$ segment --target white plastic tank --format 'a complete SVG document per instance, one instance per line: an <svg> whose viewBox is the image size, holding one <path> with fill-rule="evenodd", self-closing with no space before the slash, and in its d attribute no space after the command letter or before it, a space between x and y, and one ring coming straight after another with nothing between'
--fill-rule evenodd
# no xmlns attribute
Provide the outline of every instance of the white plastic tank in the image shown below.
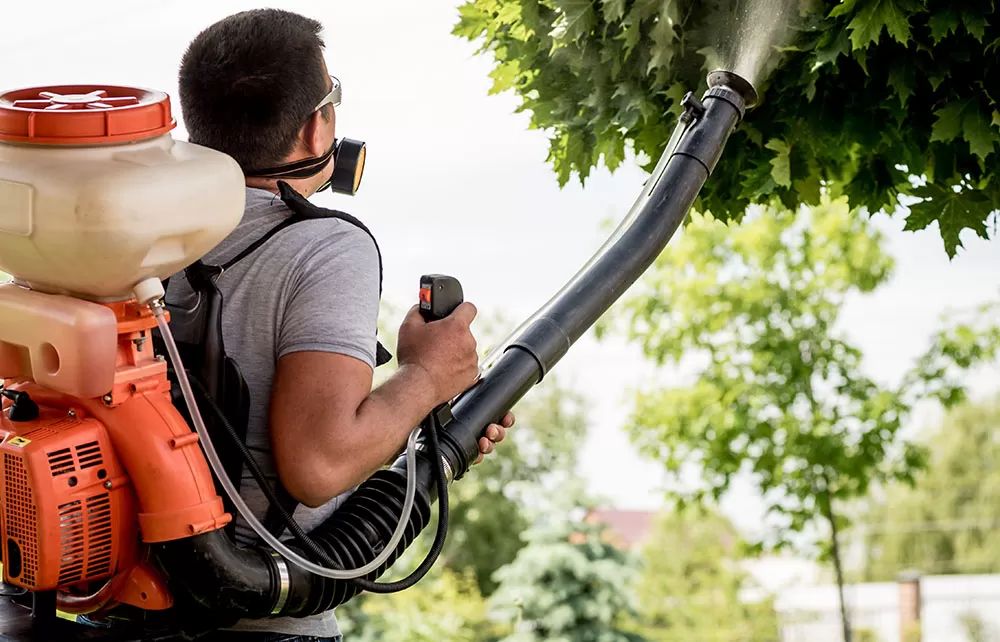
<svg viewBox="0 0 1000 642"><path fill-rule="evenodd" d="M23 89L0 93L0 269L31 289L99 301L128 299L135 284L151 277L164 278L186 267L215 246L236 226L242 216L245 196L244 178L237 162L220 152L171 138L169 132L175 126L168 96L162 92L126 87L89 85Z"/></svg>

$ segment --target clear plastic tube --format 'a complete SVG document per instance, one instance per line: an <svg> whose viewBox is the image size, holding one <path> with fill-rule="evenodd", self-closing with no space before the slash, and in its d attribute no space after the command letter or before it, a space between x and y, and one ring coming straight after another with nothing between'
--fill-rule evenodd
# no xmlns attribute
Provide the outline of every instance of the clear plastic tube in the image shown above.
<svg viewBox="0 0 1000 642"><path fill-rule="evenodd" d="M167 323L162 304L157 301L150 304L175 371L187 406L200 442L210 465L238 512L261 538L285 559L314 574L333 579L352 579L364 576L381 566L394 552L406 529L416 494L416 440L418 432L416 428L411 432L407 441L406 453L407 473L406 491L400 520L387 545L372 561L357 569L333 569L318 565L299 555L281 543L279 539L269 532L250 510L229 478L215 449L197 405L174 339Z"/></svg>

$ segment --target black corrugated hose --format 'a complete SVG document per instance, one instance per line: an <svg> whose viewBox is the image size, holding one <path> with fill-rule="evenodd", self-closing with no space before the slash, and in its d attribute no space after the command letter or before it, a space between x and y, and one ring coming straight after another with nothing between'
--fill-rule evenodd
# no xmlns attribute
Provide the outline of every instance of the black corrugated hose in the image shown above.
<svg viewBox="0 0 1000 642"><path fill-rule="evenodd" d="M449 517L449 500L446 476L438 437L439 421L433 411L421 423L422 430L428 437L431 455L437 463L435 467L439 514L435 536L430 549L420 564L406 577L398 581L381 583L361 578L347 580L361 589L372 593L387 594L401 591L411 587L426 575L440 555L446 540ZM259 465L222 410L206 391L198 379L189 372L189 378L222 425L233 444L240 452L251 474L271 505L275 507L285 525L296 539L313 556L313 561L318 560L331 569L340 567L310 538L278 499L274 490L268 482Z"/></svg>

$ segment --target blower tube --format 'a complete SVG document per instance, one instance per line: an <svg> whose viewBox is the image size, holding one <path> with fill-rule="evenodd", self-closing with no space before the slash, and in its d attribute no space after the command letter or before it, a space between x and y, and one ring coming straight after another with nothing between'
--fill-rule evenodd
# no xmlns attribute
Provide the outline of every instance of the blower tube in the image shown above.
<svg viewBox="0 0 1000 642"><path fill-rule="evenodd" d="M708 75L709 88L700 101L689 93L684 102L685 111L671 142L622 226L591 261L509 341L490 368L452 407L453 418L440 431L443 464L453 480L463 475L478 454L478 441L485 426L498 420L565 355L571 345L607 310L658 256L681 223L719 159L727 139L748 108L757 103L757 93L746 79L725 70ZM296 564L291 565L264 548L239 548L220 530L153 546L154 555L169 576L175 594L183 596L188 604L224 617L306 616L328 610L351 599L359 590L352 581L318 576ZM364 577L373 581L399 557L429 521L436 465L423 447L417 454L415 472L412 458L401 457L389 468L378 472L361 485L336 513L310 533L310 538L341 568L364 566L389 549L386 559ZM408 473L416 481L415 498L400 541L389 546L404 509ZM283 545L307 558L292 540Z"/></svg>
<svg viewBox="0 0 1000 642"><path fill-rule="evenodd" d="M674 148L668 147L626 219L609 241L588 264L541 309L537 312L514 339L509 341L476 385L463 395L453 408L454 419L445 429L440 441L450 468L460 477L478 454L476 443L483 426L495 421L541 379L566 353L570 347L654 261L682 222L700 190L717 164L727 139L748 108L756 104L758 95L748 81L728 71L714 71L708 77L709 89L700 101L689 94L683 101L686 109L677 128L681 133Z"/></svg>

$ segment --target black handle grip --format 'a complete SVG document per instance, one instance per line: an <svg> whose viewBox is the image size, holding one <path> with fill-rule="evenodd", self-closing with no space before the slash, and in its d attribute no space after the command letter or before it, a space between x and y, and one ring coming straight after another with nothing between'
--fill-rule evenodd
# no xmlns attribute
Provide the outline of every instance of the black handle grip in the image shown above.
<svg viewBox="0 0 1000 642"><path fill-rule="evenodd" d="M452 313L464 300L463 290L459 281L453 277L439 274L421 275L420 284L419 305L421 314L426 322L443 319Z"/></svg>

